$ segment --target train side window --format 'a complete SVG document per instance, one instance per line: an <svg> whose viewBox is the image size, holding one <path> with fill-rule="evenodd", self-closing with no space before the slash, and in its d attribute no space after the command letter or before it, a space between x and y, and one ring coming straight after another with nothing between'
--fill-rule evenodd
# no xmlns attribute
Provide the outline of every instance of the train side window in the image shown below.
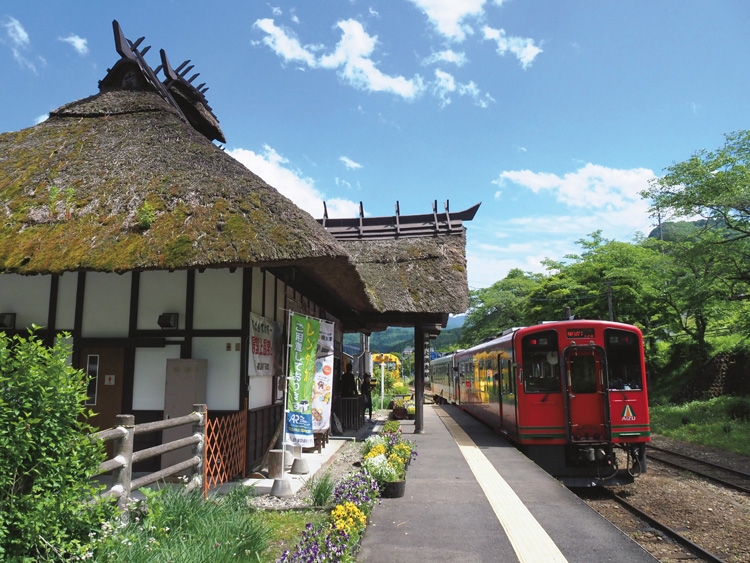
<svg viewBox="0 0 750 563"><path fill-rule="evenodd" d="M524 389L526 393L557 393L561 391L557 337L557 333L553 331L546 331L525 336L522 341L523 375Z"/></svg>
<svg viewBox="0 0 750 563"><path fill-rule="evenodd" d="M606 329L604 333L605 339L605 347L607 358L607 373L609 390L641 390L643 386L643 376L641 368L641 352L640 341L636 333L617 329Z"/></svg>

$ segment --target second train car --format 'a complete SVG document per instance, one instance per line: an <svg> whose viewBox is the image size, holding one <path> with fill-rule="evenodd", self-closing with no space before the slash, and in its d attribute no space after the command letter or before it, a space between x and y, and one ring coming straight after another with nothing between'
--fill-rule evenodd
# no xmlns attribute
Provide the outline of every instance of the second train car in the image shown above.
<svg viewBox="0 0 750 563"><path fill-rule="evenodd" d="M498 337L462 351L432 360L430 370L431 388L436 401L454 403L501 433L546 471L570 487L627 484L646 469L645 444L651 440L646 376L642 332L635 326L612 322L591 320L567 320L508 330Z"/></svg>

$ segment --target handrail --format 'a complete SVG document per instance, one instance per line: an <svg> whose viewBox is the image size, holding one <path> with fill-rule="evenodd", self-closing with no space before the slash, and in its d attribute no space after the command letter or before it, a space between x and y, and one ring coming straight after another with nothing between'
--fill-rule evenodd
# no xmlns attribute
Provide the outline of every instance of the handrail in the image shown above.
<svg viewBox="0 0 750 563"><path fill-rule="evenodd" d="M93 438L104 442L115 441L115 456L100 464L97 475L113 471L113 486L101 496L117 498L119 507L124 508L128 501L132 491L170 476L190 470L191 474L187 488L205 487L204 471L205 459L206 424L209 415L206 404L195 404L193 412L187 415L165 420L134 425L134 415L117 415L115 427L92 434ZM192 445L192 456L186 460L133 480L132 475L132 464ZM192 424L192 435L137 452L133 451L133 436L180 426Z"/></svg>

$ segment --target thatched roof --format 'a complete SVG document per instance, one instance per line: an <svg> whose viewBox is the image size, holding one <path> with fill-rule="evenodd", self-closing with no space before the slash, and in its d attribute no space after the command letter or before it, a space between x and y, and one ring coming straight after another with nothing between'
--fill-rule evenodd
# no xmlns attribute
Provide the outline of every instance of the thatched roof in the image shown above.
<svg viewBox="0 0 750 563"><path fill-rule="evenodd" d="M371 308L344 249L314 219L186 123L157 93L145 90L111 90L64 106L50 114L48 121L22 131L0 134L0 272L35 274L85 270L111 272L136 270L211 267L296 265L314 275L324 285L350 297L352 306ZM340 274L355 280L341 287Z"/></svg>
<svg viewBox="0 0 750 563"><path fill-rule="evenodd" d="M365 282L366 288L378 311L385 313L462 313L468 308L468 292L465 251L466 236L462 231L460 235L405 238L386 240L359 240L341 241L356 265L356 269Z"/></svg>
<svg viewBox="0 0 750 563"><path fill-rule="evenodd" d="M457 213L450 213L446 202L446 213L437 213L435 201L432 214L403 216L397 211L396 215L387 217L365 217L360 205L360 219L319 219L347 250L365 284L368 295L378 311L378 319L370 319L370 324L412 324L416 318L426 322L445 323L449 313L462 313L468 308L468 288L465 251L466 241L464 222L473 218L479 205Z"/></svg>

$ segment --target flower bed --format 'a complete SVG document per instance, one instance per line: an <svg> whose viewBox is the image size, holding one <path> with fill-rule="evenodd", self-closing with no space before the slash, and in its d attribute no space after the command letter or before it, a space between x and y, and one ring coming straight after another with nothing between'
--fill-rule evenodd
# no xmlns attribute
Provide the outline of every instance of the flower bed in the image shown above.
<svg viewBox="0 0 750 563"><path fill-rule="evenodd" d="M361 445L362 467L360 471L347 474L339 480L333 489L331 502L334 506L325 522L317 525L309 524L294 549L284 552L278 563L354 561L366 526L367 519L387 484L404 480L409 461L416 456L416 445L403 437L398 421L387 421L380 433L365 440Z"/></svg>

